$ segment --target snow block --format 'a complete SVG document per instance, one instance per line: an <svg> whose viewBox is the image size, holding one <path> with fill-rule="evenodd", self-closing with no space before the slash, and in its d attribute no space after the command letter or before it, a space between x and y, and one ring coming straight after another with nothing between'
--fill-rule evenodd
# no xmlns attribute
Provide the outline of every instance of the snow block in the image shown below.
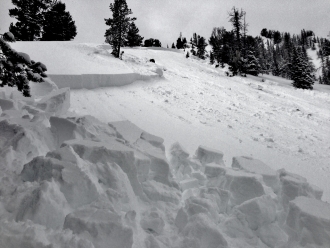
<svg viewBox="0 0 330 248"><path fill-rule="evenodd" d="M0 121L0 161L6 165L11 165L6 168L8 169L20 173L23 168L23 165L28 162L34 157L39 155L46 154L50 150L55 149L55 143L54 138L49 128L45 127L42 123L34 122L30 122L29 120L21 119L12 119L10 120L6 120Z"/></svg>
<svg viewBox="0 0 330 248"><path fill-rule="evenodd" d="M18 209L15 220L18 221L25 221L28 219L38 224L54 229L61 229L63 225L65 217L70 211L70 207L60 189L58 184L53 181L49 182L47 181L43 181L38 188L33 191L31 195L27 195L22 201Z"/></svg>
<svg viewBox="0 0 330 248"><path fill-rule="evenodd" d="M180 208L180 209L177 214L175 220L175 225L178 227L179 231L180 232L181 232L188 222L189 217L187 212L184 208Z"/></svg>
<svg viewBox="0 0 330 248"><path fill-rule="evenodd" d="M330 247L330 204L323 202L319 200L306 197L300 196L290 202L289 207L289 212L287 217L286 224L297 235L293 235L293 237L296 237L296 241L303 247Z"/></svg>
<svg viewBox="0 0 330 248"><path fill-rule="evenodd" d="M259 229L257 228L262 228L263 225L266 225L271 223L275 221L276 217L276 207L275 203L270 197L270 196L265 195L263 196L254 198L250 200L244 202L240 205L235 207L235 209L239 211L241 213L243 213L249 225L250 229L255 230Z"/></svg>
<svg viewBox="0 0 330 248"><path fill-rule="evenodd" d="M180 247L197 247L218 248L224 248L229 246L226 240L215 224L211 221L207 215L203 214L199 214L190 218L189 222L184 228L182 232L185 237Z"/></svg>
<svg viewBox="0 0 330 248"><path fill-rule="evenodd" d="M180 187L182 191L184 191L191 188L195 188L199 187L199 181L197 179L193 178L188 178L190 179L187 179L180 181Z"/></svg>
<svg viewBox="0 0 330 248"><path fill-rule="evenodd" d="M74 234L69 230L56 230L50 229L27 220L26 222L13 222L6 221L0 223L0 233L1 247L8 248L47 248L51 247L58 248L62 247L79 248L95 248L93 244L87 239L78 236Z"/></svg>
<svg viewBox="0 0 330 248"><path fill-rule="evenodd" d="M203 198L211 200L212 202L216 202L218 209L219 213L226 213L227 211L228 204L230 197L230 193L229 191L217 188L207 187L201 189L200 196Z"/></svg>
<svg viewBox="0 0 330 248"><path fill-rule="evenodd" d="M156 147L162 149L160 150L165 151L165 147L163 143L164 143L164 139L148 133L146 132L142 132L142 133L140 137L141 139L146 141L150 143L152 145Z"/></svg>
<svg viewBox="0 0 330 248"><path fill-rule="evenodd" d="M281 191L281 197L283 206L287 209L289 202L299 196L304 196L314 198L320 200L322 195L322 190L318 188L315 186L311 186L307 181L307 179L296 174L290 173L282 169L283 170L279 170L279 174L282 188Z"/></svg>
<svg viewBox="0 0 330 248"><path fill-rule="evenodd" d="M248 172L262 175L263 176L263 180L267 186L271 187L276 193L279 190L280 184L278 173L274 170L273 170L268 166L266 164L259 160L248 157L243 156L241 157L235 157L233 158L232 167L233 168L239 169Z"/></svg>
<svg viewBox="0 0 330 248"><path fill-rule="evenodd" d="M165 184L171 186L173 185L171 180L172 176L170 171L170 167L164 152L159 148L156 147L152 145L148 142L144 140L140 139L138 139L134 144L135 147L149 158L151 162L150 165L150 173L149 171L150 178L158 182L164 183Z"/></svg>
<svg viewBox="0 0 330 248"><path fill-rule="evenodd" d="M134 163L135 160L134 155L134 150L120 143L114 139L108 139L106 143L104 142L97 142L85 140L73 140L67 141L63 143L64 147L66 145L72 147L77 154L84 160L86 160L92 163L101 163L106 164L112 162L118 164L122 170L126 173L130 181L132 187L136 195L141 197L143 194L141 185L138 180L137 175L137 171L136 167Z"/></svg>
<svg viewBox="0 0 330 248"><path fill-rule="evenodd" d="M196 158L200 160L200 162L204 165L209 163L213 163L220 164L218 165L224 164L223 159L223 153L220 151L205 147L206 146L199 146L195 154Z"/></svg>
<svg viewBox="0 0 330 248"><path fill-rule="evenodd" d="M162 233L164 229L165 225L165 223L163 219L157 211L149 211L145 213L144 213L141 219L140 224L143 229L147 232L152 234L156 234L158 235Z"/></svg>
<svg viewBox="0 0 330 248"><path fill-rule="evenodd" d="M207 178L204 174L199 171L195 171L191 173L191 175L192 177L197 179L199 183L200 186L204 186L206 184Z"/></svg>
<svg viewBox="0 0 330 248"><path fill-rule="evenodd" d="M82 168L87 165L84 164L80 164L80 166L71 162L63 161L54 158L44 157L36 157L29 163L25 165L23 171L22 169L21 177L23 181L36 182L42 182L46 180L50 181L54 180L60 184L60 191L64 194L65 198L72 208L76 208L90 203L98 199L100 193L98 192L97 188L97 184L93 183L93 179L89 176L87 171ZM83 163L81 160L80 163Z"/></svg>
<svg viewBox="0 0 330 248"><path fill-rule="evenodd" d="M49 77L48 78L44 78L44 80L42 83L38 83L30 82L29 87L30 85L30 93L32 97L40 97L45 96L53 91L59 90L55 83L51 81Z"/></svg>
<svg viewBox="0 0 330 248"><path fill-rule="evenodd" d="M67 163L65 163L56 159L39 156L40 157L35 157L32 161L24 165L24 167L21 173L21 179L25 182L33 182L35 181L40 182L46 180L50 180L53 178L60 181L62 169L67 166Z"/></svg>
<svg viewBox="0 0 330 248"><path fill-rule="evenodd" d="M95 248L108 248L109 246L115 248L131 248L133 244L133 230L129 227L123 225L121 221L121 217L115 213L109 210L105 209L90 208L81 209L67 215L64 224L63 229L69 229L73 231L73 233L79 235L77 236L85 237L92 242Z"/></svg>
<svg viewBox="0 0 330 248"><path fill-rule="evenodd" d="M134 143L140 138L143 131L143 130L131 122L127 120L124 121L110 122L109 125L111 127L117 132L117 137L123 138L124 139L130 143L132 144Z"/></svg>
<svg viewBox="0 0 330 248"><path fill-rule="evenodd" d="M151 161L149 158L140 152L139 151L135 151L134 153L135 161L134 163L137 169L137 173L138 179L140 183L145 182L149 177L149 173Z"/></svg>
<svg viewBox="0 0 330 248"><path fill-rule="evenodd" d="M280 227L278 223L274 222L263 226L257 230L257 235L263 243L272 248L283 247L288 247L284 245L286 245L288 241L288 236Z"/></svg>
<svg viewBox="0 0 330 248"><path fill-rule="evenodd" d="M209 216L213 221L213 222L217 223L219 219L218 213L219 211L216 203L211 201L210 199L192 196L186 200L185 203L185 208L189 216L190 217L197 214L202 213L209 215Z"/></svg>
<svg viewBox="0 0 330 248"><path fill-rule="evenodd" d="M261 196L265 194L264 188L262 184L262 176L260 175L245 172L241 171L236 171L230 168L223 167L225 173L215 178L210 179L207 185L209 187L215 187L226 190L230 192L230 199L229 203L230 207L234 206L239 205L245 201Z"/></svg>
<svg viewBox="0 0 330 248"><path fill-rule="evenodd" d="M12 100L8 99L1 99L0 97L0 107L2 110L2 111L14 109L17 109L16 103Z"/></svg>
<svg viewBox="0 0 330 248"><path fill-rule="evenodd" d="M179 190L173 187L168 186L164 184L157 182L153 180L151 180L143 183L142 184L143 190L144 192L151 201L155 201L170 202L174 204L179 204L181 198L181 194Z"/></svg>
<svg viewBox="0 0 330 248"><path fill-rule="evenodd" d="M204 172L205 174L208 178L217 177L220 175L225 175L227 170L226 169L223 165L221 165L214 163L210 163L205 165L205 170Z"/></svg>
<svg viewBox="0 0 330 248"><path fill-rule="evenodd" d="M70 106L70 89L68 88L64 88L59 90L51 92L50 94L44 97L38 102L36 103L36 107L50 114L50 115L54 115L58 116L62 115L66 113Z"/></svg>

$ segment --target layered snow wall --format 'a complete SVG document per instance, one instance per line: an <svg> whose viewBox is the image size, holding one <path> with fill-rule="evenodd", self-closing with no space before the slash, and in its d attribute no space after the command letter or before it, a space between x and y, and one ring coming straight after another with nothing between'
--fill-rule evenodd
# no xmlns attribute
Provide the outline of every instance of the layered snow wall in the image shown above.
<svg viewBox="0 0 330 248"><path fill-rule="evenodd" d="M235 157L230 168L224 165L222 152L216 149L203 146L198 147L195 154L191 155L177 142L168 149L169 158L165 154L164 140L146 132L128 121L103 123L90 116L77 116L67 113L70 102L70 88L55 90L52 84L48 86L35 86L34 92L45 95L39 100L24 98L7 88L0 92L0 248L48 247L113 248L163 248L167 247L182 248L265 247L275 248L308 247L330 247L330 204L321 201L322 190L308 183L306 179L284 170L274 171L263 162L249 157Z"/></svg>

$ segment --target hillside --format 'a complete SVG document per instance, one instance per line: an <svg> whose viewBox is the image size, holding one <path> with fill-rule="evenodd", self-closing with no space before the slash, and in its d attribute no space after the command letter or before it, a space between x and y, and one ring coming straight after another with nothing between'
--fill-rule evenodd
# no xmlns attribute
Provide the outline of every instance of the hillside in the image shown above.
<svg viewBox="0 0 330 248"><path fill-rule="evenodd" d="M256 247L330 247L329 182L330 162L330 93L327 87L316 85L314 91L293 89L288 80L266 75L246 78L225 76L225 69L215 68L205 61L194 58L186 59L182 51L167 49L125 48L122 61L112 58L107 45L69 43L15 42L12 47L29 53L31 57L46 64L51 78L61 89L52 82L34 85L31 99L22 98L14 89L0 88L0 157L1 161L0 206L0 248L47 247L132 247L136 248L173 247L181 248ZM65 80L71 80L66 83L75 89L65 88Z"/></svg>

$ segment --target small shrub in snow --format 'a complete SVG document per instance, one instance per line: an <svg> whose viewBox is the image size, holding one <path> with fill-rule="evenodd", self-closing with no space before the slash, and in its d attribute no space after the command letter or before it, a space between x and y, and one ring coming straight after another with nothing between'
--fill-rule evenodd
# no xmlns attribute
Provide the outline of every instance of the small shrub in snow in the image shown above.
<svg viewBox="0 0 330 248"><path fill-rule="evenodd" d="M155 63L155 60L154 59L150 59L149 62Z"/></svg>

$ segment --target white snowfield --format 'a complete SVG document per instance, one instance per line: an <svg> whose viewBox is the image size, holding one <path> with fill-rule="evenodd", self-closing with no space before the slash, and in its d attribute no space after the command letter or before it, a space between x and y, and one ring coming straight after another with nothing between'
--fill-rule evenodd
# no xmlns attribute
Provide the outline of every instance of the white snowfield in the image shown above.
<svg viewBox="0 0 330 248"><path fill-rule="evenodd" d="M139 48L125 50L123 61L115 60L109 55L104 59L115 66L126 67L133 73L155 77L126 86L102 88L80 89L59 88L51 81L31 85L33 98L24 98L14 89L0 87L0 248L72 248L191 248L254 247L267 248L330 247L330 207L329 167L330 103L329 92L319 88L312 92L292 89L276 78L268 76L265 82L258 78L225 77L223 69L217 69L203 61L192 58L186 59L182 52ZM46 51L46 45L29 45L31 58L44 62L50 71L59 66L54 58L35 58L33 46ZM78 62L88 49L74 50L81 45L73 44L66 52L75 56ZM53 45L60 53L62 44ZM99 74L117 74L110 70ZM156 65L148 61L152 58L156 60ZM87 45L93 49L97 45Z"/></svg>

